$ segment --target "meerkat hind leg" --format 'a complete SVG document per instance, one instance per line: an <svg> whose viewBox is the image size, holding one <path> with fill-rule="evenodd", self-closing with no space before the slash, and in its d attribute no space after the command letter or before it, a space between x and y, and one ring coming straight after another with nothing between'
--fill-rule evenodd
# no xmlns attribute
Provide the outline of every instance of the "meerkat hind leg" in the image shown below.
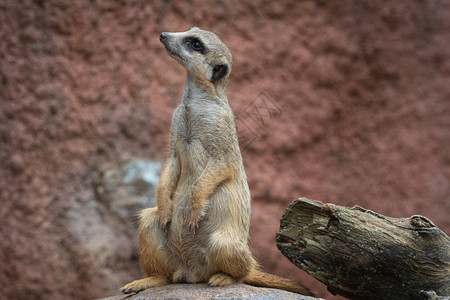
<svg viewBox="0 0 450 300"><path fill-rule="evenodd" d="M208 284L211 286L227 286L237 282L237 280L226 273L220 272L211 276L209 280L208 279Z"/></svg>
<svg viewBox="0 0 450 300"><path fill-rule="evenodd" d="M168 279L166 277L162 276L149 276L149 277L131 282L121 288L121 292L126 293L124 294L134 293L132 292L137 293L146 289L153 287L168 285L169 283Z"/></svg>
<svg viewBox="0 0 450 300"><path fill-rule="evenodd" d="M152 287L162 286L170 284L171 264L165 248L160 246L165 244L165 235L159 223L158 224L157 213L158 207L144 209L140 213L140 222L139 233L140 243L141 265L148 277L128 283L128 284L121 288L121 291L126 294L139 292Z"/></svg>

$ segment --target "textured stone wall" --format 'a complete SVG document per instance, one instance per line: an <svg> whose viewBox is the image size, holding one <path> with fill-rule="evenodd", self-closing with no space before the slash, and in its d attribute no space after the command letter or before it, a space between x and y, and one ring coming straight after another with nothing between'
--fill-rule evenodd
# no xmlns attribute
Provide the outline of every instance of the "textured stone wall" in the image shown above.
<svg viewBox="0 0 450 300"><path fill-rule="evenodd" d="M121 285L142 275L139 270L134 212L152 201L150 196L158 169L166 151L171 115L180 100L185 76L184 69L166 54L158 39L161 31L183 31L194 25L214 31L226 42L234 56L234 67L228 94L231 105L238 119L239 134L253 200L251 236L252 249L266 271L303 281L322 297L332 298L324 287L290 264L276 249L274 236L283 210L293 199L302 196L348 206L359 205L393 217L423 214L450 233L450 150L450 3L446 1L188 1L93 1L5 0L0 2L0 279L5 298L52 299L78 299L100 297L116 292ZM114 179L132 186L124 189L133 196L122 200L115 198Z"/></svg>

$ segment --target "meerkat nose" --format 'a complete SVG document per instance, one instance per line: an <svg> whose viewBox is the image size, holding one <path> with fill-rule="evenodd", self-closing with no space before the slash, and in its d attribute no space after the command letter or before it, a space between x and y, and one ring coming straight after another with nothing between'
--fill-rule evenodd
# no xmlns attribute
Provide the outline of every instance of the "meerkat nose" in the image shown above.
<svg viewBox="0 0 450 300"><path fill-rule="evenodd" d="M160 41L162 42L167 38L168 34L166 32L162 32L164 33L161 33L160 37Z"/></svg>

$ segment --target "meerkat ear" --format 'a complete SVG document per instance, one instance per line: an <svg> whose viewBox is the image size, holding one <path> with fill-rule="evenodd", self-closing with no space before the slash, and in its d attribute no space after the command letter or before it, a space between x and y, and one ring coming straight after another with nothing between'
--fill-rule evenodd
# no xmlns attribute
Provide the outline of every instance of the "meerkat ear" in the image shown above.
<svg viewBox="0 0 450 300"><path fill-rule="evenodd" d="M213 68L212 72L211 79L212 82L216 82L222 78L227 74L228 70L228 66L226 65L215 65Z"/></svg>

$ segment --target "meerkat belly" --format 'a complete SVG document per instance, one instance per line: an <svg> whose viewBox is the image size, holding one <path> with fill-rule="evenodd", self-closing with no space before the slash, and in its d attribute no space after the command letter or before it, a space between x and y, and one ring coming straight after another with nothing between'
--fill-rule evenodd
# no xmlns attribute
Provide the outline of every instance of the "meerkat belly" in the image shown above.
<svg viewBox="0 0 450 300"><path fill-rule="evenodd" d="M189 220L192 208L191 197L192 186L205 168L208 162L207 159L208 155L205 151L200 141L191 137L183 135L176 141L176 148L178 161L180 172L177 185L173 197L173 208L172 223L168 237L168 242L173 255L179 262L180 267L182 270L183 281L196 282L197 276L192 274L190 265L195 264L201 266L205 264L204 260L206 249L198 240L202 235L201 231L194 235L190 229L189 224Z"/></svg>
<svg viewBox="0 0 450 300"><path fill-rule="evenodd" d="M168 237L168 241L171 245L170 249L178 262L183 281L194 283L201 282L206 280L215 273L220 271L217 265L212 258L217 257L222 251L239 253L240 249L247 249L247 244L249 228L248 228L250 212L250 199L242 191L240 182L227 182L216 189L208 199L209 203L205 216L195 234L190 229L188 223L190 212L190 193L181 193L174 196L174 207L173 224ZM189 190L189 186L185 186L182 190ZM237 246L239 249L232 248Z"/></svg>
<svg viewBox="0 0 450 300"><path fill-rule="evenodd" d="M228 245L236 245L237 240L246 245L248 237L248 229L250 210L250 198L244 181L240 179L231 180L219 185L209 197L204 217L194 235L189 225L192 205L191 200L192 187L208 164L209 156L199 140L191 140L190 143L183 143L177 147L178 151L182 151L182 155L178 155L180 167L180 175L173 199L173 210L172 223L168 240L173 256L178 262L183 281L192 282L199 282L204 281L218 271L217 266L208 258L220 247L224 247ZM227 241L218 242L224 236L229 237Z"/></svg>

